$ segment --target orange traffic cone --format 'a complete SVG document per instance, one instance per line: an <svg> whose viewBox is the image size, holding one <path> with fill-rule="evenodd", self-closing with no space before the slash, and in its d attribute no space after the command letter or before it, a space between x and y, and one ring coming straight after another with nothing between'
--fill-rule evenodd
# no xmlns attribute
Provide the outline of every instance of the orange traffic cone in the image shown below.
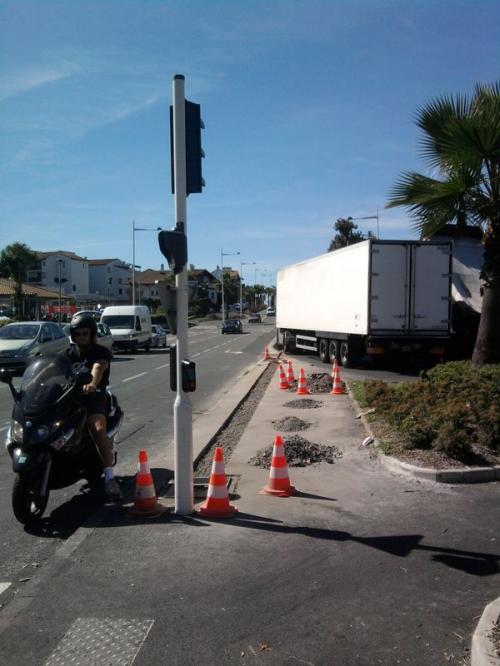
<svg viewBox="0 0 500 666"><path fill-rule="evenodd" d="M307 387L307 385L305 375L303 368L301 368L299 374L298 383L296 393L298 395L309 395L310 393Z"/></svg>
<svg viewBox="0 0 500 666"><path fill-rule="evenodd" d="M263 360L267 360L271 359L271 357L269 353L268 346L266 343L264 352L264 356Z"/></svg>
<svg viewBox="0 0 500 666"><path fill-rule="evenodd" d="M338 365L334 364L334 367L332 371L332 389L330 392L331 395L339 395L345 393L343 383L340 378L340 373Z"/></svg>
<svg viewBox="0 0 500 666"><path fill-rule="evenodd" d="M337 359L338 358L334 357L332 367L331 377L333 382L335 376L335 372L338 371L338 364Z"/></svg>
<svg viewBox="0 0 500 666"><path fill-rule="evenodd" d="M281 363L279 365L280 370L279 379L279 389L284 390L288 390L289 386L283 367Z"/></svg>
<svg viewBox="0 0 500 666"><path fill-rule="evenodd" d="M216 447L214 454L206 501L195 511L202 516L213 518L227 518L231 517L237 512L237 508L229 503L226 478L224 468L224 464L223 451L222 447Z"/></svg>
<svg viewBox="0 0 500 666"><path fill-rule="evenodd" d="M288 364L287 379L288 383L291 384L295 381L292 364L292 360L288 360Z"/></svg>
<svg viewBox="0 0 500 666"><path fill-rule="evenodd" d="M273 448L273 453L268 484L261 490L261 494L268 494L283 497L288 497L295 494L295 488L290 483L288 471L288 467L285 455L283 439L280 435L276 435Z"/></svg>
<svg viewBox="0 0 500 666"><path fill-rule="evenodd" d="M138 471L136 475L135 492L135 499L134 506L130 509L129 513L133 515L151 516L156 516L168 510L158 503L152 475L150 471L147 453L142 449L139 453Z"/></svg>

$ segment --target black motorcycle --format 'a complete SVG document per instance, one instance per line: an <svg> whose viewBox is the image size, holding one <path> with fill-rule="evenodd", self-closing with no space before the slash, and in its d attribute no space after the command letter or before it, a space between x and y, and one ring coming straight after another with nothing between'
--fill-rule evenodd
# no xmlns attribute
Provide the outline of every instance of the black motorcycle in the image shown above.
<svg viewBox="0 0 500 666"><path fill-rule="evenodd" d="M13 461L13 470L16 474L12 490L12 504L14 515L19 522L26 524L40 520L47 506L50 490L69 486L85 478L91 487L99 485L103 469L96 445L87 426L87 412L81 401L82 387L93 379L85 365L73 366L69 358L53 355L39 356L28 365L22 377L19 391L12 385L13 373L0 368L0 380L8 384L14 399L12 419L6 438L6 448ZM107 433L112 442L121 424L124 416L114 395L107 390Z"/></svg>

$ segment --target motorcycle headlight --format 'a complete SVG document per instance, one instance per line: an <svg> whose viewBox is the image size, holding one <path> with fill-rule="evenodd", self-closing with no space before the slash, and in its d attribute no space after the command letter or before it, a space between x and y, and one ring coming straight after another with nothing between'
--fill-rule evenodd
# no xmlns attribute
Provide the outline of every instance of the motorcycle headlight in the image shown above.
<svg viewBox="0 0 500 666"><path fill-rule="evenodd" d="M10 434L12 441L19 443L23 443L23 425L18 422L12 419L10 427Z"/></svg>

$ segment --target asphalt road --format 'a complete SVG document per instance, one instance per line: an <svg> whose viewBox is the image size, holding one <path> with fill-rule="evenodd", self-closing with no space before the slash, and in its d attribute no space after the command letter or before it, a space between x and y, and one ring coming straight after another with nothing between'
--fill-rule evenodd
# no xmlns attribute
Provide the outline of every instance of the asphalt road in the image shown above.
<svg viewBox="0 0 500 666"><path fill-rule="evenodd" d="M142 352L135 354L117 353L112 364L110 383L125 414L124 422L116 441L120 470L127 469L127 474L133 475L136 471L137 451L144 447L152 458L173 445L173 404L176 394L169 389L169 350L159 348L148 353ZM10 458L2 448L0 459L0 572L0 593L3 584L29 575L33 569L43 565L60 543L74 532L97 506L95 498L80 491L81 483L62 490L52 491L46 513L38 529L25 530L13 517L10 498L13 476ZM264 344L270 341L274 333L274 320L260 325L245 325L243 335L220 335L220 322L207 322L189 329L189 358L197 363L197 390L191 396L194 420L226 391L230 391L234 380L263 354ZM4 439L11 414L12 402L8 387L0 383L0 438ZM169 344L175 340L169 335Z"/></svg>

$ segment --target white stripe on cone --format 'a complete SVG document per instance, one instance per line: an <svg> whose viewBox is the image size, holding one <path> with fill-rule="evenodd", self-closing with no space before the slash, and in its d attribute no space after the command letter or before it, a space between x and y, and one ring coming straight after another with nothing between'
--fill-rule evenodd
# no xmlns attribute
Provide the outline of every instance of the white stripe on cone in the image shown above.
<svg viewBox="0 0 500 666"><path fill-rule="evenodd" d="M221 474L225 473L224 465L224 461L213 461L212 466L212 474Z"/></svg>
<svg viewBox="0 0 500 666"><path fill-rule="evenodd" d="M228 497L226 485L222 485L218 486L209 485L208 489L207 496L216 499L222 499Z"/></svg>
<svg viewBox="0 0 500 666"><path fill-rule="evenodd" d="M270 474L270 478L280 479L289 477L288 476L288 468L286 467L281 467L279 468L275 467L271 467Z"/></svg>
<svg viewBox="0 0 500 666"><path fill-rule="evenodd" d="M150 473L149 472L149 465L146 461L146 463L139 463L138 469L139 473L144 474Z"/></svg>
<svg viewBox="0 0 500 666"><path fill-rule="evenodd" d="M151 485L144 487L138 487L136 491L136 498L141 499L146 499L151 498L156 496L154 487Z"/></svg>

